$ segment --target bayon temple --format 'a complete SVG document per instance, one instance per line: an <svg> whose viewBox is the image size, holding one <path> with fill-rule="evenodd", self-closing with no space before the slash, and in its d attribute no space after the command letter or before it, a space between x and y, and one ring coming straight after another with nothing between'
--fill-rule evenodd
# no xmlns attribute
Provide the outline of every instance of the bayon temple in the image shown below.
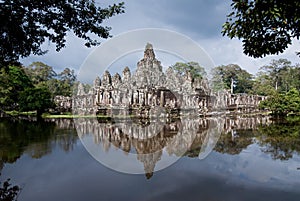
<svg viewBox="0 0 300 201"><path fill-rule="evenodd" d="M211 85L206 77L200 78L194 78L190 72L186 72L183 76L170 67L164 72L160 61L157 60L152 45L148 43L145 48L144 52L144 56L137 64L137 69L133 72L130 71L129 67L125 67L121 76L118 72L113 76L106 70L101 79L96 77L92 87L89 92L85 92L82 84L79 84L77 93L71 98L56 97L56 102L60 108L72 108L74 114L85 114L122 115L135 115L141 117L149 117L152 115L159 115L171 117L186 114L191 114L207 115L219 112L251 112L256 111L259 103L264 97L255 95L235 94L231 94L227 91L214 92L211 90Z"/></svg>

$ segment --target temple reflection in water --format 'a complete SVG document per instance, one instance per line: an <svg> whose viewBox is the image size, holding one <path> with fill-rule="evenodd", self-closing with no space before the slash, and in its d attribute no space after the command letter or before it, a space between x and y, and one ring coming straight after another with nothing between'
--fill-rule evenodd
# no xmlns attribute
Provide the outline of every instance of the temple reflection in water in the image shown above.
<svg viewBox="0 0 300 201"><path fill-rule="evenodd" d="M180 157L186 155L194 157L204 158L215 148L221 133L232 133L232 138L235 138L235 131L241 129L254 129L259 125L270 124L270 120L266 117L238 118L233 119L224 117L220 118L212 118L185 118L169 120L157 119L151 120L134 118L130 119L114 119L108 120L92 118L88 119L84 118L75 120L76 129L80 138L93 137L93 143L101 147L98 151L108 152L116 149L123 152L123 157L125 161L128 154L134 154L137 160L142 164L147 178L152 177L156 165L162 158L164 154L171 156Z"/></svg>

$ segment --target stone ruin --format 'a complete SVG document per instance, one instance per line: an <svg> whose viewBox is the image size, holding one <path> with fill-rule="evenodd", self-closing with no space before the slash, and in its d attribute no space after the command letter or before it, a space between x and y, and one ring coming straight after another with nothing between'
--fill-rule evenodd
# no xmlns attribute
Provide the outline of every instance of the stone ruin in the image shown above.
<svg viewBox="0 0 300 201"><path fill-rule="evenodd" d="M162 116L173 117L185 114L192 114L207 115L222 111L249 112L257 111L259 102L265 98L255 95L235 94L231 94L227 91L213 93L210 89L210 85L207 78L194 78L190 72L186 72L183 76L170 67L164 72L160 61L157 60L152 45L148 43L145 48L144 52L144 56L137 64L137 68L135 72L131 72L129 67L125 67L121 75L117 73L113 76L106 70L101 79L97 76L92 87L87 94L84 90L83 84L79 84L77 94L71 99L64 100L60 97L57 102L61 108L68 107L73 109L73 113L81 115L98 114L106 115L110 116L115 115L134 115L139 117Z"/></svg>

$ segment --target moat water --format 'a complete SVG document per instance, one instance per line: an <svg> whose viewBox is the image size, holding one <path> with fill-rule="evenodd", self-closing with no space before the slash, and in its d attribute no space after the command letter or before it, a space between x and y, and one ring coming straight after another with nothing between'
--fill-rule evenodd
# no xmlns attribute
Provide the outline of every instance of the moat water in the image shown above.
<svg viewBox="0 0 300 201"><path fill-rule="evenodd" d="M43 122L39 122L24 120L16 120L0 119L0 182L10 178L10 183L21 187L18 197L19 201L50 200L78 201L83 200L128 200L132 201L151 200L226 200L230 201L239 200L257 200L288 201L299 200L300 194L300 119L293 119L276 122L266 117L256 117L246 118L236 117L234 118L218 118L177 120L164 122L132 120L128 121L120 120L83 119L71 120L65 119L47 120Z"/></svg>

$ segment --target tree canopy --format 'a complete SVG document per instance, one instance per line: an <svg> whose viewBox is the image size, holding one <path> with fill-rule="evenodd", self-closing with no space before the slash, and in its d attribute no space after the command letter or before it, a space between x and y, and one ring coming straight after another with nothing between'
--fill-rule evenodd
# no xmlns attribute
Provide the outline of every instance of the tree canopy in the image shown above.
<svg viewBox="0 0 300 201"><path fill-rule="evenodd" d="M50 91L45 87L37 87L33 88L28 88L23 91L20 93L19 102L19 107L21 111L29 111L36 110L37 112L37 116L40 117L45 110L54 107L54 104L51 95Z"/></svg>
<svg viewBox="0 0 300 201"><path fill-rule="evenodd" d="M109 31L112 29L106 26L102 26L103 21L113 16L124 12L124 4L122 3L110 5L106 9L96 5L94 0L49 0L45 1L35 0L13 0L2 0L0 4L0 67L5 66L19 60L20 58L29 56L30 54L41 55L48 51L42 49L41 46L44 42L48 41L56 44L56 50L58 51L65 46L67 32L73 31L76 36L85 40L86 41L85 45L88 47L99 44L99 41L92 38L93 34L101 38L106 38L110 37Z"/></svg>
<svg viewBox="0 0 300 201"><path fill-rule="evenodd" d="M24 68L24 69L26 73L32 81L35 86L38 87L44 87L48 88L51 93L53 97L57 95L71 96L71 95L73 91L73 87L76 83L76 76L74 71L69 68L65 68L62 72L58 73L56 73L52 67L42 62L34 62L27 67Z"/></svg>
<svg viewBox="0 0 300 201"><path fill-rule="evenodd" d="M0 105L1 109L8 110L31 111L37 111L37 116L39 116L48 109L54 108L53 98L58 95L71 96L74 89L77 83L74 71L69 68L66 68L59 73L55 72L52 67L40 62L34 62L27 67L17 66L10 66L0 69Z"/></svg>
<svg viewBox="0 0 300 201"><path fill-rule="evenodd" d="M268 97L268 99L261 102L260 105L261 108L270 110L274 116L285 116L289 114L290 113L299 113L300 111L300 96L299 91L294 88L292 88L286 93L278 93L277 91L273 94Z"/></svg>
<svg viewBox="0 0 300 201"><path fill-rule="evenodd" d="M191 73L192 77L195 78L199 78L201 79L206 76L206 72L204 68L199 65L199 63L195 62L190 62L184 63L180 62L176 62L175 64L171 66L175 71L181 75L186 75L188 72Z"/></svg>
<svg viewBox="0 0 300 201"><path fill-rule="evenodd" d="M17 105L19 98L19 94L27 88L32 88L33 84L29 77L26 74L23 68L15 66L10 66L6 69L1 69L0 72L0 106L3 108L10 108L14 109Z"/></svg>
<svg viewBox="0 0 300 201"><path fill-rule="evenodd" d="M278 85L283 85L286 80L284 80L286 75L291 67L291 62L286 59L281 59L277 60L272 60L270 64L265 66L261 67L261 69L266 71L267 75L268 74L272 81L272 84L275 88L275 90L278 90Z"/></svg>
<svg viewBox="0 0 300 201"><path fill-rule="evenodd" d="M213 74L212 83L213 81L213 86L215 90L226 89L230 89L231 93L248 93L252 88L252 78L253 76L245 70L243 69L239 66L235 64L231 64L227 65L222 65L214 68L212 74Z"/></svg>
<svg viewBox="0 0 300 201"><path fill-rule="evenodd" d="M235 38L242 39L244 53L255 58L265 56L269 54L277 54L284 51L292 42L293 37L299 40L300 34L300 1L296 0L268 0L270 1L260 0L253 1L245 0L232 0L233 3L231 4L233 11L227 15L227 21L224 23L222 33L230 38Z"/></svg>
<svg viewBox="0 0 300 201"><path fill-rule="evenodd" d="M275 90L280 93L287 93L290 89L294 88L300 91L300 68L299 64L292 65L290 61L286 59L279 59L277 60L273 60L267 65L262 66L260 69L261 70L257 75L254 82L252 93L262 95L273 95Z"/></svg>

